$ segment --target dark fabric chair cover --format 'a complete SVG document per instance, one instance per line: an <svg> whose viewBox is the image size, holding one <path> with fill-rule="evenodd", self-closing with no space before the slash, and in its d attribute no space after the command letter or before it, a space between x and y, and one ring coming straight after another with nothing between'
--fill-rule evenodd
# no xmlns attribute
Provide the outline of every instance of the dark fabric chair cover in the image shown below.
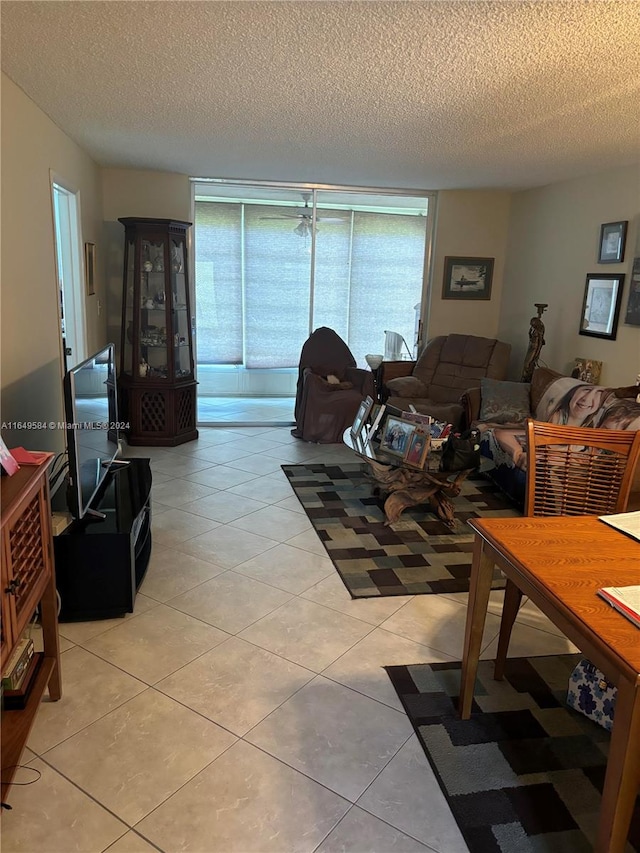
<svg viewBox="0 0 640 853"><path fill-rule="evenodd" d="M320 443L335 443L341 441L344 430L352 424L361 402L368 395L374 397L374 381L372 372L357 368L355 359L344 341L331 328L321 327L313 332L303 346L300 358L295 407L296 426L292 431L292 435L306 441ZM342 381L340 386L332 385L325 380L328 375L333 375Z"/></svg>

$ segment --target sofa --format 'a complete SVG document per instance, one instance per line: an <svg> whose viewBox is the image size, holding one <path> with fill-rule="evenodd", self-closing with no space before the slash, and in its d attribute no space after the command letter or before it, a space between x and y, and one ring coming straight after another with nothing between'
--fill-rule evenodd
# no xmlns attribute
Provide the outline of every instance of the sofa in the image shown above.
<svg viewBox="0 0 640 853"><path fill-rule="evenodd" d="M620 429L640 429L640 403L636 399L640 390L637 386L607 388L582 382L578 379L564 376L548 368L538 367L534 372L530 383L497 381L487 378L481 380L480 387L469 390L462 395L466 423L481 430L480 450L483 463L481 468L515 503L520 509L524 508L526 482L526 463L525 426L527 418L575 426ZM635 472L628 508L632 510L640 509L640 464Z"/></svg>
<svg viewBox="0 0 640 853"><path fill-rule="evenodd" d="M418 411L459 427L463 424L464 411L459 398L467 389L479 386L481 378L504 379L507 373L511 348L510 344L479 336L456 334L434 337L427 345L416 362L392 362L395 377L387 380L384 361L382 365L383 400L388 404L401 410L408 410L411 404ZM398 367L405 374L399 376Z"/></svg>

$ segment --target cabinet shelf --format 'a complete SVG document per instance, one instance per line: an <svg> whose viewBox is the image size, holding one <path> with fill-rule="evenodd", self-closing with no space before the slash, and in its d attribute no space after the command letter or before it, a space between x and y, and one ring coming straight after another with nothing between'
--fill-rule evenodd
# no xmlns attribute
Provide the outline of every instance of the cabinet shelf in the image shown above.
<svg viewBox="0 0 640 853"><path fill-rule="evenodd" d="M197 438L196 421L196 388L188 277L187 236L191 223L176 220L123 218L119 220L125 226L125 248L123 293L121 370L119 378L120 404L124 420L131 424L127 438L132 445L173 446ZM153 269L144 269L151 264Z"/></svg>

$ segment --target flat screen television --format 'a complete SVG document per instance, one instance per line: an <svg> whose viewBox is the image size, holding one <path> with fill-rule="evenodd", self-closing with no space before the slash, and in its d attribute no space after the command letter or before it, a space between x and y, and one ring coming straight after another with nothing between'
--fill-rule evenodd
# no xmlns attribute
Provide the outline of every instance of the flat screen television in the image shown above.
<svg viewBox="0 0 640 853"><path fill-rule="evenodd" d="M94 510L91 506L119 451L116 377L114 344L110 343L79 364L69 370L63 378L67 445L69 468L69 479L67 493L68 508L74 518L81 519Z"/></svg>

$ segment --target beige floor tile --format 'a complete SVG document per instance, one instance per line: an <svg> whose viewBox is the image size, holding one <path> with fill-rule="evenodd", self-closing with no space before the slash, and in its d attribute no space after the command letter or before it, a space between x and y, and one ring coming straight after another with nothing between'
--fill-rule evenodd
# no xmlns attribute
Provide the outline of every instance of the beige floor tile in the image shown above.
<svg viewBox="0 0 640 853"><path fill-rule="evenodd" d="M347 590L341 578L329 559L333 571L323 580L301 594L302 597L352 616L374 625L380 624L407 603L412 600L413 596L391 596L353 599Z"/></svg>
<svg viewBox="0 0 640 853"><path fill-rule="evenodd" d="M201 584L226 570L222 567L198 558L172 549L166 548L157 553L154 548L145 578L141 586L141 590L144 594L158 602L164 602Z"/></svg>
<svg viewBox="0 0 640 853"><path fill-rule="evenodd" d="M257 474L229 467L228 465L217 465L204 471L186 477L190 482L200 484L211 489L218 489L223 490L236 485L255 479Z"/></svg>
<svg viewBox="0 0 640 853"><path fill-rule="evenodd" d="M169 475L175 478L183 478L187 475L194 474L210 467L213 463L200 457L183 455L178 453L168 453L164 457L154 460L153 465L153 471Z"/></svg>
<svg viewBox="0 0 640 853"><path fill-rule="evenodd" d="M273 547L277 544L275 540L244 531L225 525L178 544L176 549L202 559L209 560L228 569L239 565Z"/></svg>
<svg viewBox="0 0 640 853"><path fill-rule="evenodd" d="M242 736L315 676L312 672L238 638L233 637L157 684L157 688L186 706L219 724L235 734Z"/></svg>
<svg viewBox="0 0 640 853"><path fill-rule="evenodd" d="M107 849L104 853L158 853L157 848L150 844L134 831L129 831L116 842Z"/></svg>
<svg viewBox="0 0 640 853"><path fill-rule="evenodd" d="M384 629L459 659L462 654L467 607L438 595L431 595L419 595L382 623ZM483 643L488 644L499 631L500 618L487 613Z"/></svg>
<svg viewBox="0 0 640 853"><path fill-rule="evenodd" d="M337 660L323 671L323 675L398 710L403 711L402 705L384 667L417 663L450 661L454 658L377 627Z"/></svg>
<svg viewBox="0 0 640 853"><path fill-rule="evenodd" d="M371 631L371 626L365 623L316 604L295 598L243 631L240 636L248 641L317 672L321 671Z"/></svg>
<svg viewBox="0 0 640 853"><path fill-rule="evenodd" d="M267 506L231 522L229 526L248 531L282 542L310 528L310 523L307 516L274 506Z"/></svg>
<svg viewBox="0 0 640 853"><path fill-rule="evenodd" d="M314 853L360 853L378 851L385 853L433 853L433 848L429 848L386 823L354 805L347 814L317 849Z"/></svg>
<svg viewBox="0 0 640 853"><path fill-rule="evenodd" d="M219 491L213 494L184 505L185 511L211 519L221 523L227 523L256 511L266 506L264 502L243 496L231 494L227 491Z"/></svg>
<svg viewBox="0 0 640 853"><path fill-rule="evenodd" d="M133 613L127 613L122 617L110 619L76 622L59 622L59 634L74 644L82 645L88 640L113 628L118 627L148 611L158 606L158 602L139 592L135 599Z"/></svg>
<svg viewBox="0 0 640 853"><path fill-rule="evenodd" d="M404 712L399 712L319 675L300 690L247 734L244 738L353 802L358 798L412 733L412 728ZM286 730L287 738L281 737Z"/></svg>
<svg viewBox="0 0 640 853"><path fill-rule="evenodd" d="M286 544L302 549L321 556L327 556L327 552L313 527L308 527L310 528L297 535L291 537L285 540Z"/></svg>
<svg viewBox="0 0 640 853"><path fill-rule="evenodd" d="M276 506L290 511L297 512L301 514L306 515L305 511L296 496L292 496L284 499L276 503Z"/></svg>
<svg viewBox="0 0 640 853"><path fill-rule="evenodd" d="M216 445L210 445L194 454L194 458L211 463L222 464L238 459L251 454L252 452L238 446L236 436L227 441Z"/></svg>
<svg viewBox="0 0 640 853"><path fill-rule="evenodd" d="M252 498L259 500L267 504L273 504L291 496L291 489L288 483L279 478L274 475L261 476L252 480L226 489L229 493Z"/></svg>
<svg viewBox="0 0 640 853"><path fill-rule="evenodd" d="M179 478L163 483L153 488L153 500L157 501L163 505L180 509L187 503L191 502L212 493L215 489L214 486L202 485L197 482L188 480L183 478Z"/></svg>
<svg viewBox="0 0 640 853"><path fill-rule="evenodd" d="M214 853L312 853L345 813L349 804L337 795L247 743L238 742L138 825L137 829L162 849Z"/></svg>
<svg viewBox="0 0 640 853"><path fill-rule="evenodd" d="M234 742L235 737L220 727L153 689L149 689L46 754L48 762L130 825L135 824L193 777Z"/></svg>
<svg viewBox="0 0 640 853"><path fill-rule="evenodd" d="M415 735L413 735L358 801L359 806L435 850L450 853L468 853L468 849L453 817L427 759Z"/></svg>
<svg viewBox="0 0 640 853"><path fill-rule="evenodd" d="M100 853L125 833L128 827L94 800L42 761L36 758L31 764L43 775L33 785L13 786L8 799L13 811L3 811L2 824L2 853ZM15 777L15 781L31 781L35 774L22 770Z"/></svg>
<svg viewBox="0 0 640 853"><path fill-rule="evenodd" d="M61 656L61 670L63 678L62 698L55 702L46 700L42 702L28 740L29 747L40 755L73 735L146 689L148 686L76 645Z"/></svg>
<svg viewBox="0 0 640 853"><path fill-rule="evenodd" d="M256 454L229 462L229 466L256 475L263 475L277 471L281 465L279 461L270 456L259 454Z"/></svg>
<svg viewBox="0 0 640 853"><path fill-rule="evenodd" d="M280 443L274 441L267 436L267 431L259 435L249 436L236 436L233 445L235 448L243 451L245 456L259 454L267 453L272 450L277 450L281 448Z"/></svg>
<svg viewBox="0 0 640 853"><path fill-rule="evenodd" d="M288 601L292 597L289 593L232 571L227 571L170 601L170 606L231 634L235 634L247 627Z"/></svg>
<svg viewBox="0 0 640 853"><path fill-rule="evenodd" d="M333 565L328 557L315 555L286 544L279 544L254 558L236 567L234 571L257 579L274 586L295 594L299 594L308 589L322 579L335 572Z"/></svg>
<svg viewBox="0 0 640 853"><path fill-rule="evenodd" d="M508 657L514 657L544 655L571 654L577 653L579 649L563 636L534 628L516 621L513 627L509 646ZM489 659L494 658L497 652L497 635L484 650L482 656Z"/></svg>
<svg viewBox="0 0 640 853"><path fill-rule="evenodd" d="M148 684L152 684L167 676L226 639L228 635L220 630L164 605L159 606L137 617L138 622L134 625L132 620L87 641L84 646L90 651Z"/></svg>
<svg viewBox="0 0 640 853"><path fill-rule="evenodd" d="M172 508L159 515L154 512L152 519L152 535L154 548L156 543L165 547L170 547L202 534L219 526L219 522L189 512L182 509Z"/></svg>

